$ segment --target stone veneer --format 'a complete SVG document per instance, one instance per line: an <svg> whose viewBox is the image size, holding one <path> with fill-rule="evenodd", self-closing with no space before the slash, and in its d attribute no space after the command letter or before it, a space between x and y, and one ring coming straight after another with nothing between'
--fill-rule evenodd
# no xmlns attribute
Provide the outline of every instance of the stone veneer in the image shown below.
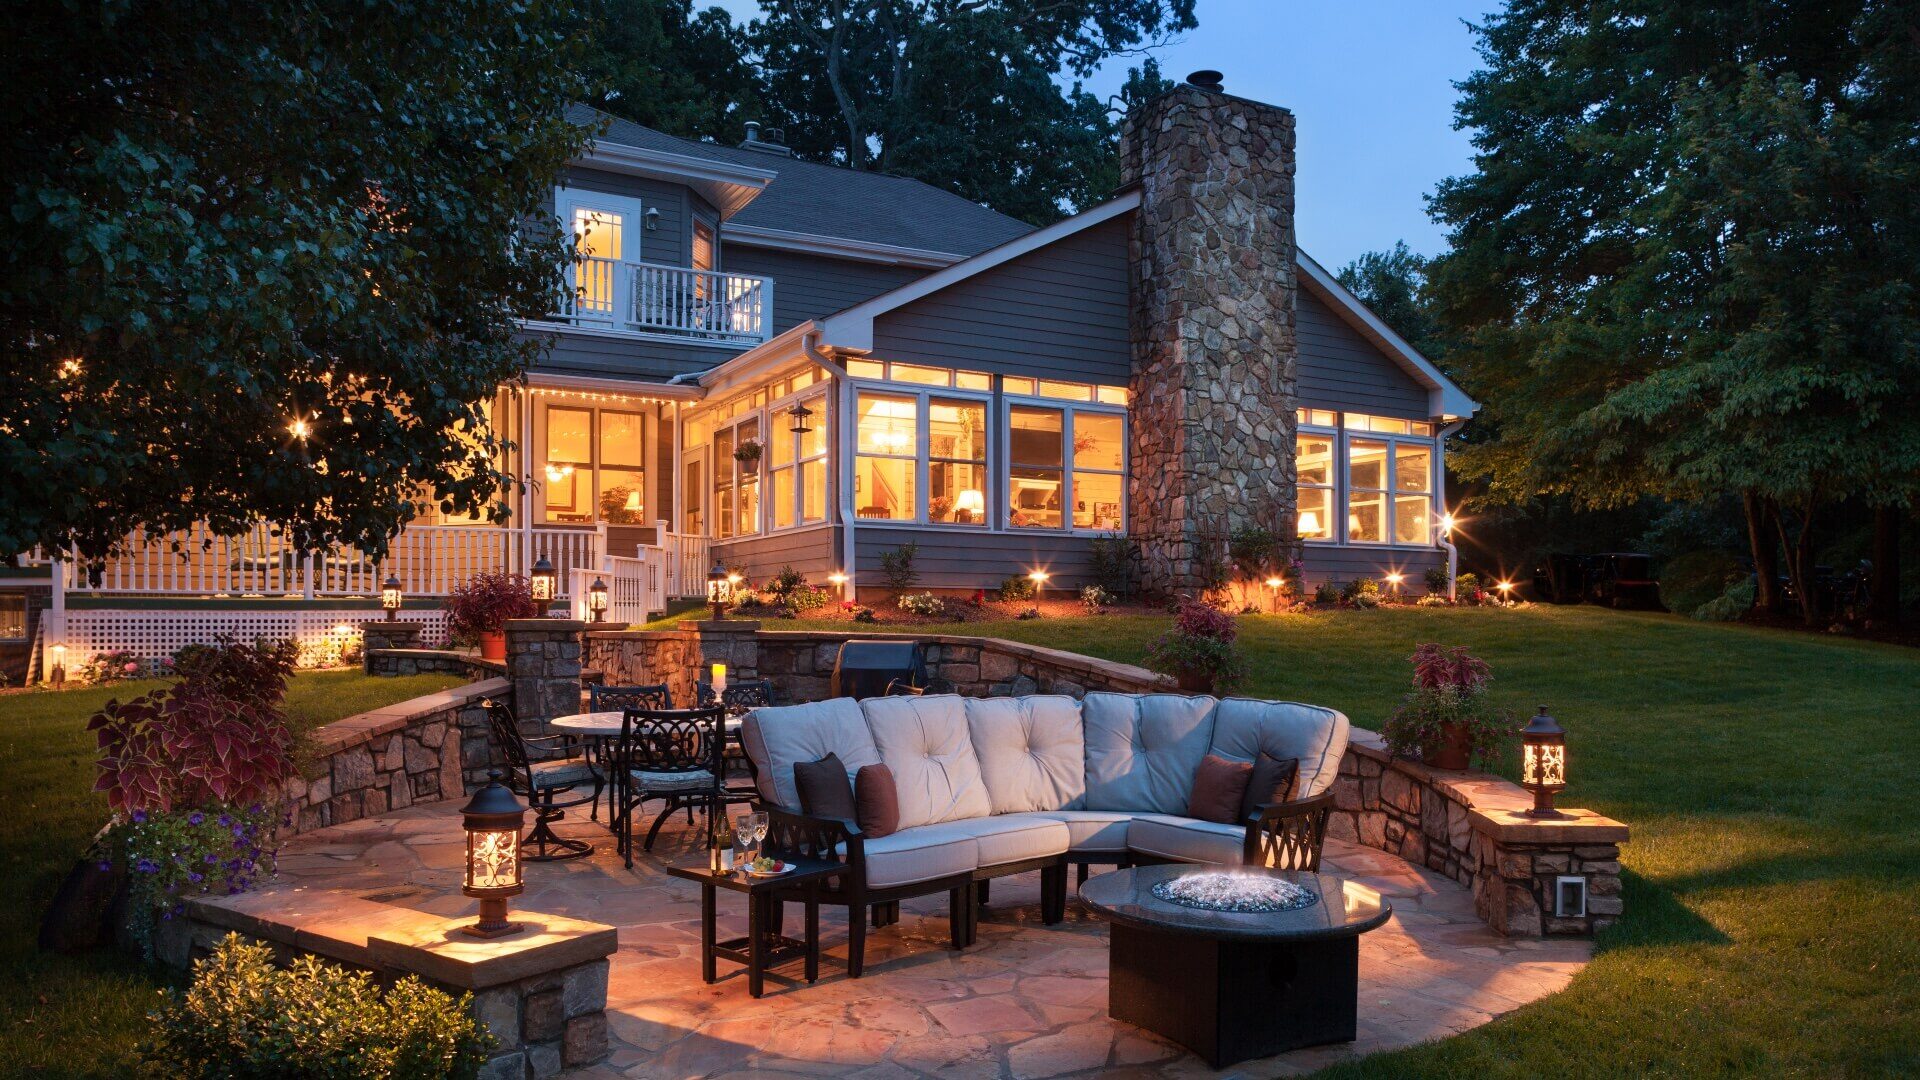
<svg viewBox="0 0 1920 1080"><path fill-rule="evenodd" d="M458 674L477 679L490 678L505 675L507 668L505 662L485 660L475 654L457 651L407 648L368 649L364 654L363 669L367 675L391 677L430 673Z"/></svg>
<svg viewBox="0 0 1920 1080"><path fill-rule="evenodd" d="M1295 118L1285 109L1183 84L1130 113L1122 128L1122 182L1139 185L1143 201L1129 249L1132 342L1130 532L1140 548L1142 586L1159 595L1203 587L1204 545L1221 545L1238 529L1259 526L1289 537L1295 509L1296 291L1294 216Z"/></svg>

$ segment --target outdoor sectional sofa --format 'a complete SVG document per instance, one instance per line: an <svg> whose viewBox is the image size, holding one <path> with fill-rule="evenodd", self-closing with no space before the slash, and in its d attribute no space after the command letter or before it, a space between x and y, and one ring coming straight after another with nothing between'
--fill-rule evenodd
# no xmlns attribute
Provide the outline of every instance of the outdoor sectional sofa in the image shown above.
<svg viewBox="0 0 1920 1080"><path fill-rule="evenodd" d="M1182 862L1316 869L1335 779L1348 742L1349 720L1339 711L1296 703L1198 696L1094 692L1079 700L1064 696L969 698L947 695L831 700L755 710L743 721L742 738L770 824L769 851L844 859L852 868L843 886L824 900L849 907L851 975L861 974L867 911L880 926L896 918L899 900L947 891L954 947L973 942L979 903L991 878L1037 870L1042 873L1042 918L1051 925L1065 916L1067 866ZM898 789L898 831L866 838L852 821L804 814L793 768L836 754L850 776L866 765L886 764ZM1195 776L1206 755L1253 762L1262 753L1299 764L1289 798L1230 825L1186 816Z"/></svg>

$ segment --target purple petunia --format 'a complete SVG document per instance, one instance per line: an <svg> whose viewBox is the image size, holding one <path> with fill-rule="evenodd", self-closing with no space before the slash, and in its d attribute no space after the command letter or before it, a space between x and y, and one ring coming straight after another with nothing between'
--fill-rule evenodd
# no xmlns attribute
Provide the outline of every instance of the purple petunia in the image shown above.
<svg viewBox="0 0 1920 1080"><path fill-rule="evenodd" d="M135 810L132 815L132 821L136 824L144 824L147 820L147 813L143 810Z"/></svg>
<svg viewBox="0 0 1920 1080"><path fill-rule="evenodd" d="M198 826L204 823L205 817L201 812L195 811L188 816L188 823L193 826Z"/></svg>
<svg viewBox="0 0 1920 1080"><path fill-rule="evenodd" d="M137 863L135 867L136 871L143 873L153 873L157 872L159 868L157 864L150 859L142 857Z"/></svg>

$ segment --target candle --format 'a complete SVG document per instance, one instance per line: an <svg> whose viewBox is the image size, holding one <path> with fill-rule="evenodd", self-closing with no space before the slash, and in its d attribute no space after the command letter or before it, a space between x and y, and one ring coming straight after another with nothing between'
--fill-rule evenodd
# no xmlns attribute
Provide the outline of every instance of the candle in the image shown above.
<svg viewBox="0 0 1920 1080"><path fill-rule="evenodd" d="M711 683L713 690L716 695L725 693L727 685L726 677L727 669L725 663L714 663L711 668Z"/></svg>

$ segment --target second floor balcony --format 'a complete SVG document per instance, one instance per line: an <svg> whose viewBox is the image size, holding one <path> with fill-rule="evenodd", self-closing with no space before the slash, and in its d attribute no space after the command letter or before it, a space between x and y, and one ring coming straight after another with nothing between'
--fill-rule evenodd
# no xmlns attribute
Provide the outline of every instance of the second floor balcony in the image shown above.
<svg viewBox="0 0 1920 1080"><path fill-rule="evenodd" d="M763 277L598 257L582 257L569 273L568 289L562 296L554 318L568 324L751 346L771 337L773 280Z"/></svg>

